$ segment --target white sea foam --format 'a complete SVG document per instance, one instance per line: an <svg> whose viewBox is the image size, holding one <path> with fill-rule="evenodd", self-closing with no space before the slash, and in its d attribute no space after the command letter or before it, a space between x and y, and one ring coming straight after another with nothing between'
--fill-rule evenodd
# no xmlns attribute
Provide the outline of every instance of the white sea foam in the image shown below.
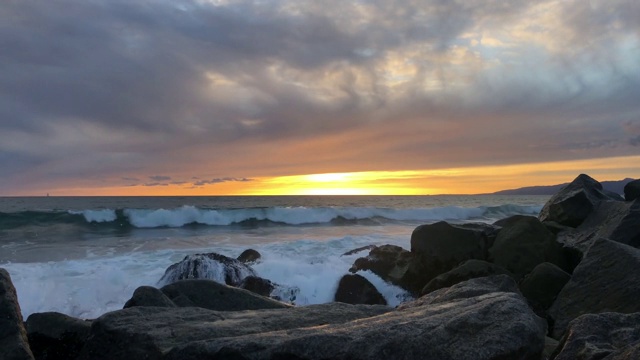
<svg viewBox="0 0 640 360"><path fill-rule="evenodd" d="M70 214L83 215L87 222L94 222L98 223L109 222L115 221L117 217L115 210L107 209L101 209L97 210L93 210L73 211L69 211Z"/></svg>

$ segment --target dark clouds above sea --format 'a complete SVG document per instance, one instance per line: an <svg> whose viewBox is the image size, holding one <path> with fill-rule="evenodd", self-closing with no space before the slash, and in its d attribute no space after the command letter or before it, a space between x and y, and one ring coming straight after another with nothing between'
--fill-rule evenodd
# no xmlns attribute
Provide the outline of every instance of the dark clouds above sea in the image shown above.
<svg viewBox="0 0 640 360"><path fill-rule="evenodd" d="M640 7L639 1L392 1L259 1L11 0L3 2L0 19L0 194L45 188L65 183L97 183L107 186L130 185L135 178L141 184L209 184L278 175L375 170L431 169L637 155L640 136Z"/></svg>

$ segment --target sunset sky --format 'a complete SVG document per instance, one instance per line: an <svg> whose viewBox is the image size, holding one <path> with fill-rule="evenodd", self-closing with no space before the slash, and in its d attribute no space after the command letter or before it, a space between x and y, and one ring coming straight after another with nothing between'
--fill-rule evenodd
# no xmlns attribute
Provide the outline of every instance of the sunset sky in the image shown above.
<svg viewBox="0 0 640 360"><path fill-rule="evenodd" d="M480 193L524 186L564 183L585 172L601 181L640 177L640 1L592 0L529 1L269 0L4 0L0 6L0 195L186 195L261 194L407 194Z"/></svg>

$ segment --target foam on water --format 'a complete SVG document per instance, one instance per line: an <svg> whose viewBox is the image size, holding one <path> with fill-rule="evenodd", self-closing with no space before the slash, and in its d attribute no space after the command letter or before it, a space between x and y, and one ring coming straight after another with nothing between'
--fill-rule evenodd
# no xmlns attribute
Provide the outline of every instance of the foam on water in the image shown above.
<svg viewBox="0 0 640 360"><path fill-rule="evenodd" d="M69 211L70 214L79 215L83 215L86 221L90 223L93 222L100 223L116 221L117 217L115 210L107 209L101 209L99 210L95 210L73 211Z"/></svg>

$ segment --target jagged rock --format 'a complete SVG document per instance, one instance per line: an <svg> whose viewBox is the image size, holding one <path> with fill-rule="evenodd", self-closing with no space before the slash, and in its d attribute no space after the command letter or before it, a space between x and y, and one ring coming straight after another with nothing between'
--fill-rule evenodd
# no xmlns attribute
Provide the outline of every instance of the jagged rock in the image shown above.
<svg viewBox="0 0 640 360"><path fill-rule="evenodd" d="M9 273L4 269L0 267L0 359L15 360L34 359L28 343L27 335L23 324L23 320L15 288L11 280Z"/></svg>
<svg viewBox="0 0 640 360"><path fill-rule="evenodd" d="M374 245L367 245L348 251L341 255L342 256L347 256L354 255L354 254L368 250L370 250L369 251L374 249L378 246Z"/></svg>
<svg viewBox="0 0 640 360"><path fill-rule="evenodd" d="M210 253L206 254L200 254L188 255L180 262L174 264L169 267L159 282L160 285L170 284L179 280L190 279L207 279L233 286L237 286L246 276L257 276L254 270L240 261L226 256L215 253Z"/></svg>
<svg viewBox="0 0 640 360"><path fill-rule="evenodd" d="M433 279L422 289L421 294L424 295L436 290L454 285L456 284L470 279L500 274L511 275L507 270L497 265L481 260L472 259L465 262L459 266L445 273L440 275Z"/></svg>
<svg viewBox="0 0 640 360"><path fill-rule="evenodd" d="M249 264L257 262L261 257L261 254L257 251L253 249L248 249L244 251L238 256L237 260L245 264Z"/></svg>
<svg viewBox="0 0 640 360"><path fill-rule="evenodd" d="M602 186L599 182L585 174L581 174L569 184L551 198L544 206L539 215L540 221L552 221L565 226L576 227L580 225L589 215L600 201L607 200L619 200L619 196L613 196L603 190Z"/></svg>
<svg viewBox="0 0 640 360"><path fill-rule="evenodd" d="M404 288L408 288L407 275L410 265L414 258L412 253L398 246L392 245L382 245L372 249L367 257L359 258L355 260L354 265L348 270L353 273L362 270L368 270L379 276L386 281Z"/></svg>
<svg viewBox="0 0 640 360"><path fill-rule="evenodd" d="M160 290L154 287L148 286L142 286L137 288L134 292L131 299L126 302L123 308L127 308L137 306L147 306L170 307L176 307L176 305Z"/></svg>
<svg viewBox="0 0 640 360"><path fill-rule="evenodd" d="M531 273L524 278L520 285L520 289L522 293L537 314L544 317L546 311L553 303L559 293L572 276L552 263L542 263L535 267Z"/></svg>
<svg viewBox="0 0 640 360"><path fill-rule="evenodd" d="M631 202L611 201L601 201L596 208L578 228L572 231L561 232L558 236L558 240L567 246L578 250L585 253L596 239L605 238L635 247L640 249L640 199Z"/></svg>
<svg viewBox="0 0 640 360"><path fill-rule="evenodd" d="M451 270L462 262L471 259L485 260L487 256L487 251L492 241L496 228L490 225L469 224L455 225L443 221L432 224L418 226L411 234L411 253L415 255L416 260L412 261L403 281L407 285L404 287L414 293L419 294L426 284L437 276Z"/></svg>
<svg viewBox="0 0 640 360"><path fill-rule="evenodd" d="M211 280L182 280L162 287L161 290L173 303L180 307L189 307L193 306L220 311L234 311L263 309L286 308L290 306L280 302L266 297L260 296L250 291L225 285Z"/></svg>
<svg viewBox="0 0 640 360"><path fill-rule="evenodd" d="M353 305L339 303L333 303L284 309L267 309L255 311L220 312L194 307L177 308L135 307L108 313L95 320L91 329L91 334L80 355L80 360L108 360L112 359L151 360L161 359L163 355L175 347L202 341L216 341L223 338L247 335L251 337L263 336L277 330L291 330L310 327L324 327L328 324L337 324L382 314L392 309L383 306Z"/></svg>
<svg viewBox="0 0 640 360"><path fill-rule="evenodd" d="M567 267L562 246L555 239L555 237L536 217L516 215L507 219L502 223L504 224L497 236L493 246L489 251L490 259L496 264L505 268L518 277L521 277L529 273L536 266L544 262L550 262L565 268Z"/></svg>
<svg viewBox="0 0 640 360"><path fill-rule="evenodd" d="M640 198L640 179L638 179L630 182L625 185L624 190L625 200L628 201L633 201L639 198Z"/></svg>
<svg viewBox="0 0 640 360"><path fill-rule="evenodd" d="M337 288L334 300L338 302L353 304L384 305L388 303L375 287L365 278L356 274L350 274L342 276Z"/></svg>
<svg viewBox="0 0 640 360"><path fill-rule="evenodd" d="M640 312L640 277L636 276L634 269L640 269L640 250L623 244L604 239L598 239L592 246L581 263L576 268L569 282L563 287L549 311L549 315L555 321L552 336L560 339L570 321L583 314L592 313L612 312L629 313Z"/></svg>
<svg viewBox="0 0 640 360"><path fill-rule="evenodd" d="M640 351L640 313L627 314L613 313L584 314L571 322L566 335L561 341L555 353L555 360L598 360L602 359L613 360L630 360L639 359Z"/></svg>
<svg viewBox="0 0 640 360"><path fill-rule="evenodd" d="M186 360L206 358L263 359L429 359L448 360L521 359L539 360L544 348L545 324L528 307L521 295L511 292L500 292L496 287L488 286L482 291L469 284L471 288L464 290L465 283L457 284L459 296L419 303L424 298L429 298L431 294L419 299L416 303L385 314L340 324L284 330L264 333L259 336L249 335L194 342L176 347L166 356L166 360ZM513 280L505 276L511 283L511 287L517 289ZM497 282L508 281L503 278Z"/></svg>
<svg viewBox="0 0 640 360"><path fill-rule="evenodd" d="M75 359L84 345L89 334L91 326L91 322L75 318L56 312L48 312L44 313L36 313L29 316L26 322L26 328L30 346L35 358L39 360L62 360Z"/></svg>
<svg viewBox="0 0 640 360"><path fill-rule="evenodd" d="M262 296L269 297L273 291L277 286L269 280L255 276L247 276L238 286L239 288L247 290Z"/></svg>

